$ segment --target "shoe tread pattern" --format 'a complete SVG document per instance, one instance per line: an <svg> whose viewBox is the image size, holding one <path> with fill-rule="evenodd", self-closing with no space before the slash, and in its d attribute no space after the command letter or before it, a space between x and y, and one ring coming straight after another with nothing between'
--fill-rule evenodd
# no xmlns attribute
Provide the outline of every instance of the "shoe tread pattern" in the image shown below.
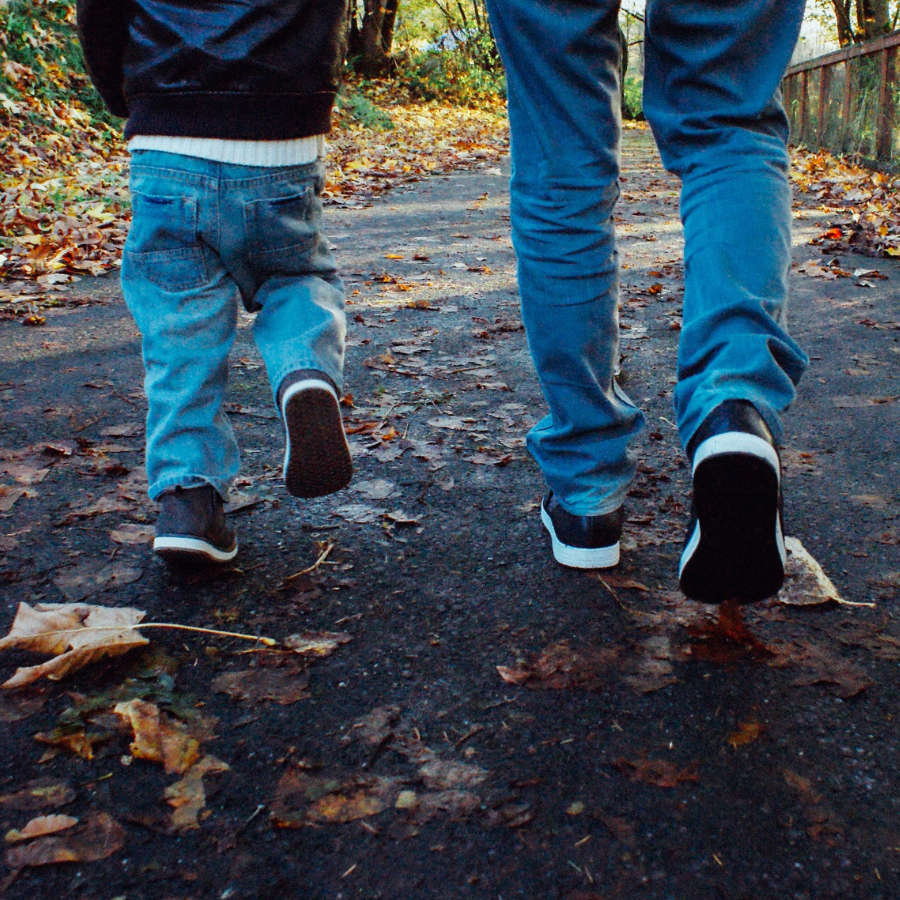
<svg viewBox="0 0 900 900"><path fill-rule="evenodd" d="M342 424L340 410L335 396L326 387L309 387L291 394L285 402L284 416L289 445L284 474L285 487L291 495L306 498L313 498L333 493L347 486L352 478L352 463Z"/></svg>

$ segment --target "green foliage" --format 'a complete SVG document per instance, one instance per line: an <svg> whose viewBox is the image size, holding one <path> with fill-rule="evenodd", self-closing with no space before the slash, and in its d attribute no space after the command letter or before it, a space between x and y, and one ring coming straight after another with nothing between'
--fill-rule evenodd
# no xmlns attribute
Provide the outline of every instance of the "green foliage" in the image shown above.
<svg viewBox="0 0 900 900"><path fill-rule="evenodd" d="M494 108L505 96L505 79L501 68L489 69L473 63L463 49L443 52L429 52L416 56L405 66L401 68L399 75L412 95L425 100L440 100L474 108Z"/></svg>
<svg viewBox="0 0 900 900"><path fill-rule="evenodd" d="M643 80L641 75L627 75L624 81L623 88L623 114L625 118L637 120L643 120L642 99Z"/></svg>
<svg viewBox="0 0 900 900"><path fill-rule="evenodd" d="M107 112L102 101L86 75L83 56L77 39L74 0L11 0L6 6L0 8L0 93L13 100L25 99L26 95L54 107L67 106L76 100L87 110L94 125L117 129L116 122Z"/></svg>
<svg viewBox="0 0 900 900"><path fill-rule="evenodd" d="M394 126L389 114L377 106L351 83L347 81L342 87L336 101L337 110L345 112L348 116L364 127L374 131L388 131L393 130Z"/></svg>

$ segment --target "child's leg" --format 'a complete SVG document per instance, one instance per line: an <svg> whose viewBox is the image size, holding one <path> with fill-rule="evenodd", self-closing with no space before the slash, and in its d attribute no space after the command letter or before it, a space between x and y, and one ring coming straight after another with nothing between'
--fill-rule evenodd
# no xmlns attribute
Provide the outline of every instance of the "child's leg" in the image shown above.
<svg viewBox="0 0 900 900"><path fill-rule="evenodd" d="M221 409L228 377L228 354L235 337L237 305L236 286L206 239L216 210L216 163L152 151L135 153L131 173L134 216L123 259L122 284L126 302L143 336L143 351L149 407L147 426L147 466L150 498L157 499L165 490L210 485L224 497L239 468L239 453L230 424Z"/></svg>
<svg viewBox="0 0 900 900"><path fill-rule="evenodd" d="M321 162L285 169L256 170L252 178L247 167L223 166L223 175L230 180L226 204L232 212L221 218L223 230L241 226L245 238L230 245L236 252L225 260L241 287L247 307L258 311L253 330L288 434L284 473L287 491L298 496L320 496L343 488L349 481L353 470L342 427L338 401L342 384L345 330L344 293L322 227L321 192L324 186L324 171Z"/></svg>

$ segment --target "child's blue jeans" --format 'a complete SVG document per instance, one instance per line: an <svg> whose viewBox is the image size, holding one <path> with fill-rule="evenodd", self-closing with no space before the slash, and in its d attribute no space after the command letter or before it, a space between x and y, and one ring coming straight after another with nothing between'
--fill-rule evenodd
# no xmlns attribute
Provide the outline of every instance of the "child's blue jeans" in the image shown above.
<svg viewBox="0 0 900 900"><path fill-rule="evenodd" d="M511 212L523 313L530 349L550 412L528 435L528 444L550 487L570 513L598 515L620 506L634 473L628 447L642 427L643 417L616 385L613 375L618 355L618 266L612 214L618 195L620 121L618 7L616 0L488 0L491 22L506 69L512 141ZM786 119L780 102L779 83L798 36L804 0L647 0L643 110L654 132L665 166L682 178L681 210L685 239L685 295L674 404L681 439L685 445L710 411L728 398L750 400L779 440L781 416L808 361L784 328L791 245Z"/></svg>
<svg viewBox="0 0 900 900"><path fill-rule="evenodd" d="M286 375L298 369L319 369L341 387L345 331L344 292L322 231L321 193L324 186L324 167L320 161L296 167L263 168L234 165L156 151L136 151L131 166L133 221L123 257L122 284L126 302L141 332L149 409L147 425L147 467L151 499L173 486L192 487L211 483L224 497L239 468L239 452L233 431L222 408L229 372L228 355L235 339L239 296L247 310L257 313L252 328L274 393Z"/></svg>

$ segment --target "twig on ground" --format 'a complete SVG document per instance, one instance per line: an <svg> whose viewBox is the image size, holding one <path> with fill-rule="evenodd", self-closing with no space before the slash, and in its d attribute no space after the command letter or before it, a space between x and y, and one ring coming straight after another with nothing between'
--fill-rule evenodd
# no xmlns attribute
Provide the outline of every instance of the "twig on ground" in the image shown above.
<svg viewBox="0 0 900 900"><path fill-rule="evenodd" d="M314 571L323 564L335 546L336 542L332 540L328 542L324 550L314 564L290 576L286 577L282 582L286 584L304 575L309 574Z"/></svg>

